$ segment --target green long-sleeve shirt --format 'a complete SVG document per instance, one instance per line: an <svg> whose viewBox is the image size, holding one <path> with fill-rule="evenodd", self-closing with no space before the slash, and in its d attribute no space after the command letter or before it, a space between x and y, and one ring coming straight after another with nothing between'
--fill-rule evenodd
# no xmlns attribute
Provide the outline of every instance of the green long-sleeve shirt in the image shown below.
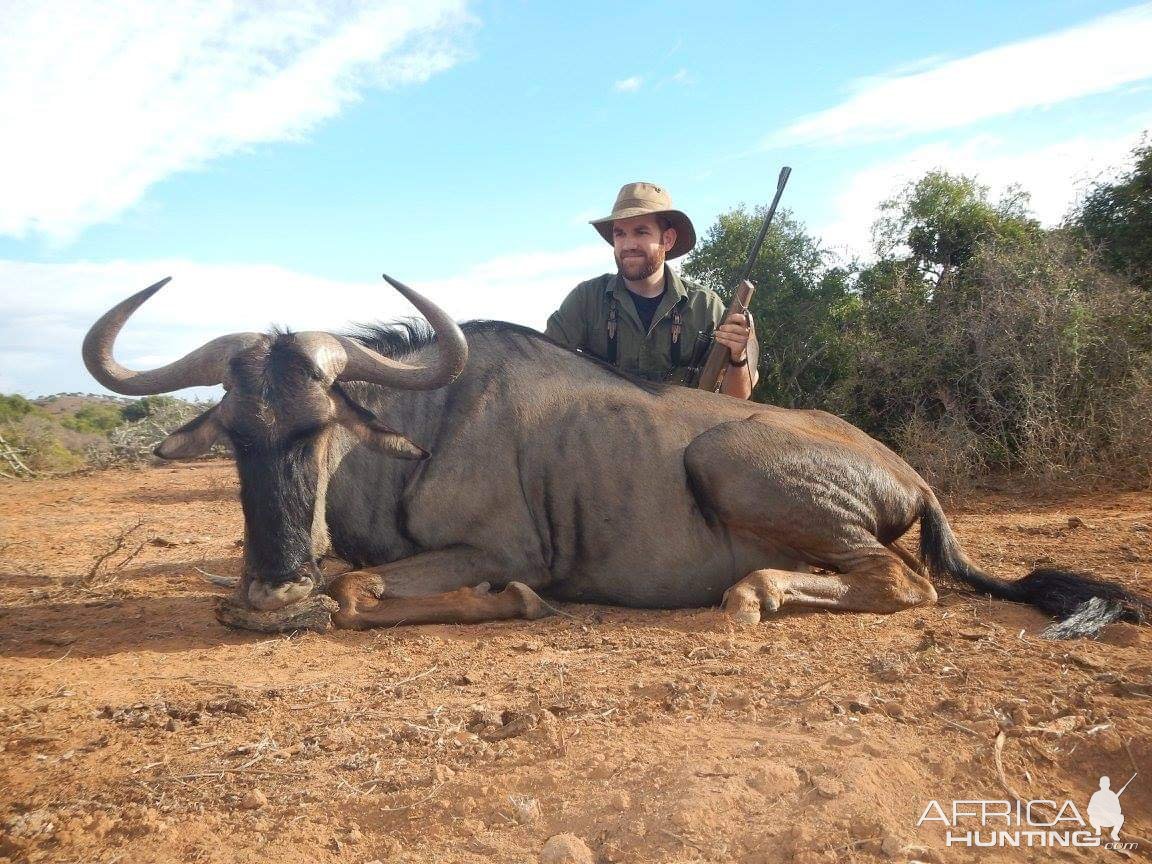
<svg viewBox="0 0 1152 864"><path fill-rule="evenodd" d="M688 373L691 364L700 362L710 334L723 321L725 306L717 294L682 277L665 266L665 293L653 317L651 327L645 332L623 279L617 274L606 274L581 283L568 295L547 323L545 334L567 347L584 351L603 360L608 360L608 328L610 312L614 299L617 311L617 368L646 379L690 384ZM680 309L679 364L673 363L674 307Z"/></svg>

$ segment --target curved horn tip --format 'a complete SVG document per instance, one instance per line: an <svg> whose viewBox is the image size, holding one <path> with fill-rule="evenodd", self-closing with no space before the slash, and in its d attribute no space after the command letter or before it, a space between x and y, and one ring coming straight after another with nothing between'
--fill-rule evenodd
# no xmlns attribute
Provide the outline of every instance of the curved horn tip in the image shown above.
<svg viewBox="0 0 1152 864"><path fill-rule="evenodd" d="M137 296L142 296L143 300L147 300L171 281L172 277L166 277L161 280L151 285L147 288L140 292L139 292Z"/></svg>

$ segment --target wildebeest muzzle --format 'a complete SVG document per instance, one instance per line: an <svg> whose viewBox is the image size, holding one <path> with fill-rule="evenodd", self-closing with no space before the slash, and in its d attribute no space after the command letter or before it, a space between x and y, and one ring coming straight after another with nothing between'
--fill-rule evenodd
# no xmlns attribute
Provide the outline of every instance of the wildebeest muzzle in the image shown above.
<svg viewBox="0 0 1152 864"><path fill-rule="evenodd" d="M319 568L313 563L309 562L288 573L275 575L261 574L246 574L241 584L241 596L251 608L261 611L274 611L305 599L317 586L322 584L323 578Z"/></svg>

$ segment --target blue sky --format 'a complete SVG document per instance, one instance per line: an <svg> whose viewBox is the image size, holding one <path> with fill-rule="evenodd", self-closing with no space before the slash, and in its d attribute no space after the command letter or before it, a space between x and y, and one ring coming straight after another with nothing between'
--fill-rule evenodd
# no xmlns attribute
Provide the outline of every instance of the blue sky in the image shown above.
<svg viewBox="0 0 1152 864"><path fill-rule="evenodd" d="M9 0L0 54L0 305L0 392L99 391L79 362L79 343L88 324L111 303L166 275L175 281L134 317L118 348L127 365L165 362L224 331L263 329L274 323L312 330L406 313L378 279L383 270L424 291L459 318L506 318L539 327L575 282L612 268L610 251L585 223L607 212L621 183L643 179L665 184L702 233L727 208L769 200L781 164L794 166L785 205L841 255L867 255L875 204L930 167L975 174L995 189L1016 181L1032 192L1037 216L1057 223L1086 181L1123 159L1152 119L1152 4L1065 2L876 3L558 4L458 0L236 3L78 2L65 17L48 4Z"/></svg>

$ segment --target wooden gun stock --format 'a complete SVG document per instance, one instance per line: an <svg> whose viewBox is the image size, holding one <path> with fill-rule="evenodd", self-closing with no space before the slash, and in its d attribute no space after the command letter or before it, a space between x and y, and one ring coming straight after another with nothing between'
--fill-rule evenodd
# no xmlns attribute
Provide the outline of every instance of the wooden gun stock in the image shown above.
<svg viewBox="0 0 1152 864"><path fill-rule="evenodd" d="M718 392L723 382L723 377L730 359L730 351L726 346L714 340L710 348L700 374L698 389ZM726 310L723 321L736 312L745 314L755 289L751 282L744 280L738 285L733 299ZM748 362L753 362L750 356Z"/></svg>

